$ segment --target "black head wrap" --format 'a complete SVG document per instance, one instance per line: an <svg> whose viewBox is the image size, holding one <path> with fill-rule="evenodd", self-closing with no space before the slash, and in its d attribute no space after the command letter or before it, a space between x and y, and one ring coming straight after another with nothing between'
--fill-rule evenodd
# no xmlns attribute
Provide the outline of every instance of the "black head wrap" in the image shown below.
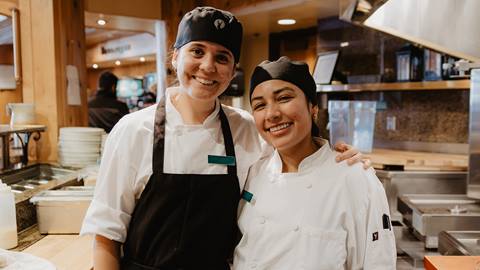
<svg viewBox="0 0 480 270"><path fill-rule="evenodd" d="M270 80L281 80L289 82L297 86L301 90L303 91L308 101L317 106L316 91L316 85L314 80L309 71L308 65L303 62L290 60L288 57L284 56L273 62L266 60L259 64L255 69L252 75L250 83L250 99L251 101L252 94L256 86L263 82Z"/></svg>
<svg viewBox="0 0 480 270"><path fill-rule="evenodd" d="M210 41L221 45L231 51L235 59L235 63L239 62L243 29L241 24L234 15L229 12L211 7L198 7L184 15L178 27L177 37L174 46L177 49L192 41Z"/></svg>
<svg viewBox="0 0 480 270"><path fill-rule="evenodd" d="M255 69L252 75L250 83L250 102L252 97L255 87L263 82L270 80L281 80L289 82L295 85L304 92L308 102L312 103L313 105L317 105L316 90L316 84L309 71L308 65L303 62L290 60L288 57L284 56L273 62L266 60L259 64ZM315 122L312 122L311 132L312 136L319 136L319 129Z"/></svg>

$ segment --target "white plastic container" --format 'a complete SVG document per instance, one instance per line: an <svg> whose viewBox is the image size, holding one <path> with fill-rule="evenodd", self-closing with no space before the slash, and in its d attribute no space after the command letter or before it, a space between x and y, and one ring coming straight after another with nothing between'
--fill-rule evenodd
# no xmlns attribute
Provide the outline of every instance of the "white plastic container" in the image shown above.
<svg viewBox="0 0 480 270"><path fill-rule="evenodd" d="M374 132L376 108L376 101L329 101L328 106L330 129L330 140L332 145L339 141L343 141L358 148L361 152L368 153L372 151Z"/></svg>
<svg viewBox="0 0 480 270"><path fill-rule="evenodd" d="M81 190L52 190L42 191L30 199L30 202L36 205L37 218L39 231L43 234L77 234L79 233L86 213L94 194L93 188Z"/></svg>
<svg viewBox="0 0 480 270"><path fill-rule="evenodd" d="M0 180L0 248L7 249L13 248L17 246L18 242L17 233L16 216L14 195L11 190L11 188L5 184Z"/></svg>

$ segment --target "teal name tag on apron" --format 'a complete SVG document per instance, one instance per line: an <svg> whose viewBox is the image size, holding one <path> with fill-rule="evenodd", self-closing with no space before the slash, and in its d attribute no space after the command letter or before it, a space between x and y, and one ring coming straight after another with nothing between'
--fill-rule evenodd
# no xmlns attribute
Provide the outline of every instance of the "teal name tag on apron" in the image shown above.
<svg viewBox="0 0 480 270"><path fill-rule="evenodd" d="M245 190L243 190L242 195L242 199L243 199L248 202L252 202L253 198L253 194Z"/></svg>
<svg viewBox="0 0 480 270"><path fill-rule="evenodd" d="M231 156L224 156L208 155L208 163L211 164L217 164L222 165L233 166L236 164L235 157Z"/></svg>

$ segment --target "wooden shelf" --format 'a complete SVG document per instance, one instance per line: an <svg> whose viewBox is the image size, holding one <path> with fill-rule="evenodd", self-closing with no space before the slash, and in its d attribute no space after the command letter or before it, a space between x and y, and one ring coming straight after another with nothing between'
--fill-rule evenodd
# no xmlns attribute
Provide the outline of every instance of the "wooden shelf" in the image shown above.
<svg viewBox="0 0 480 270"><path fill-rule="evenodd" d="M420 91L429 90L466 90L470 88L470 80L450 80L448 81L433 81L411 82L380 83L356 84L325 85L317 85L317 92L323 93L336 92L355 92L378 91L413 91L422 90Z"/></svg>

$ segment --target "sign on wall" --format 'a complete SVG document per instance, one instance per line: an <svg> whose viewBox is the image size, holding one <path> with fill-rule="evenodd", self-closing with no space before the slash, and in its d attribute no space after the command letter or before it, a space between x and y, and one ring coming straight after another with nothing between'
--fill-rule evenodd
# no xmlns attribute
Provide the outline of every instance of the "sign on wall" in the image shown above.
<svg viewBox="0 0 480 270"><path fill-rule="evenodd" d="M122 59L142 56L156 53L155 47L156 45L156 41L154 36L148 33L144 33L127 37L109 41L104 43L101 43L88 50L86 54L87 60L87 65L92 65L90 64L117 60Z"/></svg>

